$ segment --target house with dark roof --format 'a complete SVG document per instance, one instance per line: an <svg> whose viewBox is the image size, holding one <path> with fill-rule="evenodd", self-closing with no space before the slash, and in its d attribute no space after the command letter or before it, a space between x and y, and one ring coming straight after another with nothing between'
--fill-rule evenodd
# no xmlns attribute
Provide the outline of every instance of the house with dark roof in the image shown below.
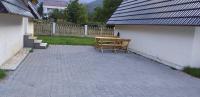
<svg viewBox="0 0 200 97"><path fill-rule="evenodd" d="M122 38L126 38L133 39L129 47L131 51L160 62L178 69L181 69L187 66L194 67L200 67L200 0L124 0L111 17L108 21L107 24L111 25L115 25L115 33L119 32Z"/></svg>
<svg viewBox="0 0 200 97"><path fill-rule="evenodd" d="M24 47L25 47L24 42L27 42L25 41L24 40L24 36L27 35L31 37L34 35L34 29L33 20L34 18L39 19L40 17L33 5L29 0L0 0L0 65L4 64L6 61L12 57Z"/></svg>
<svg viewBox="0 0 200 97"><path fill-rule="evenodd" d="M50 13L54 10L56 9L59 10L64 10L66 8L69 1L70 0L43 0L43 5L44 13L46 16L47 18L49 14Z"/></svg>

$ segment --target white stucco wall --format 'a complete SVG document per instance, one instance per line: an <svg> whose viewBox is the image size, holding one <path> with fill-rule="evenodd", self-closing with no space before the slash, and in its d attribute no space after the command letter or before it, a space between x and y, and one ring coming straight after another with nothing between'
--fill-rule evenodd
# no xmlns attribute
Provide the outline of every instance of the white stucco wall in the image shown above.
<svg viewBox="0 0 200 97"><path fill-rule="evenodd" d="M19 51L23 46L23 36L25 32L24 30L23 23L23 18L21 16L11 15L4 14L0 14L0 65L1 65L6 61L9 59Z"/></svg>
<svg viewBox="0 0 200 97"><path fill-rule="evenodd" d="M173 26L147 26L143 25L139 26L123 25L117 25L115 29L116 29L115 32L120 32L122 38L127 38L132 39L132 40L129 47L132 51L136 52L142 55L153 59L163 63L169 65L178 69L180 69L185 66L192 66L192 54L194 37L195 27L181 26L183 27Z"/></svg>
<svg viewBox="0 0 200 97"><path fill-rule="evenodd" d="M28 26L28 32L26 33L33 35L34 35L34 22L33 21L29 21Z"/></svg>
<svg viewBox="0 0 200 97"><path fill-rule="evenodd" d="M23 27L25 34L27 34L34 35L34 24L32 20L26 17L23 17Z"/></svg>
<svg viewBox="0 0 200 97"><path fill-rule="evenodd" d="M52 6L48 6L44 5L43 7L44 11L45 14L49 13L50 10L49 9L53 10L54 9L63 10L67 7L62 7Z"/></svg>
<svg viewBox="0 0 200 97"><path fill-rule="evenodd" d="M28 18L24 17L23 16L22 23L23 27L23 31L24 33L28 33L29 29L29 22Z"/></svg>
<svg viewBox="0 0 200 97"><path fill-rule="evenodd" d="M195 30L195 34L193 44L192 57L192 66L195 67L200 67L200 27L196 27Z"/></svg>

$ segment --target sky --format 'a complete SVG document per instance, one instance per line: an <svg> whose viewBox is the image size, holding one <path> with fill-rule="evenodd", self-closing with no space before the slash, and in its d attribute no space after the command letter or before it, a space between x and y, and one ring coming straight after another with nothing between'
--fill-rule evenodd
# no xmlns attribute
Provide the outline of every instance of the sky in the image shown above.
<svg viewBox="0 0 200 97"><path fill-rule="evenodd" d="M80 0L81 2L88 3L93 1L95 0Z"/></svg>

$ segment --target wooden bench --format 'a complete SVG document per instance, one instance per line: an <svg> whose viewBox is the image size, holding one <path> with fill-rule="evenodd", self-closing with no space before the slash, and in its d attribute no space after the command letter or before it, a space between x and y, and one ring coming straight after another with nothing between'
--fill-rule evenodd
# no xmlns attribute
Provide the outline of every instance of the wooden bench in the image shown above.
<svg viewBox="0 0 200 97"><path fill-rule="evenodd" d="M119 38L118 43L120 46L118 48L119 50L123 50L127 52L128 52L128 47L131 40L129 39L120 39Z"/></svg>
<svg viewBox="0 0 200 97"><path fill-rule="evenodd" d="M116 37L97 37L95 38L96 42L95 47L96 49L100 49L103 54L103 50L105 49L109 50L113 50L115 52L118 50L125 50L127 52L128 51L128 47L130 40L131 39L123 39Z"/></svg>

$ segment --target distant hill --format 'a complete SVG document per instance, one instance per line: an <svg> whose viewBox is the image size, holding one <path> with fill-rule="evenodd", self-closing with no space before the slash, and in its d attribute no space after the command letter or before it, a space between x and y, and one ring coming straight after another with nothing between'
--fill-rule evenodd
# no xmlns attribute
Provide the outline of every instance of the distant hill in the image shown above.
<svg viewBox="0 0 200 97"><path fill-rule="evenodd" d="M94 9L97 7L102 7L103 3L103 0L87 0L89 1L84 0L80 0L80 2L87 5L87 9L89 13L95 12L94 11ZM59 1L71 1L69 0L57 0ZM44 0L39 0L40 2L44 2ZM48 1L52 1L50 0L45 0ZM56 1L56 0L55 0L55 1Z"/></svg>
<svg viewBox="0 0 200 97"><path fill-rule="evenodd" d="M94 11L97 6L98 7L102 7L103 3L103 0L96 0L92 2L87 4L87 8L89 13L95 12Z"/></svg>

